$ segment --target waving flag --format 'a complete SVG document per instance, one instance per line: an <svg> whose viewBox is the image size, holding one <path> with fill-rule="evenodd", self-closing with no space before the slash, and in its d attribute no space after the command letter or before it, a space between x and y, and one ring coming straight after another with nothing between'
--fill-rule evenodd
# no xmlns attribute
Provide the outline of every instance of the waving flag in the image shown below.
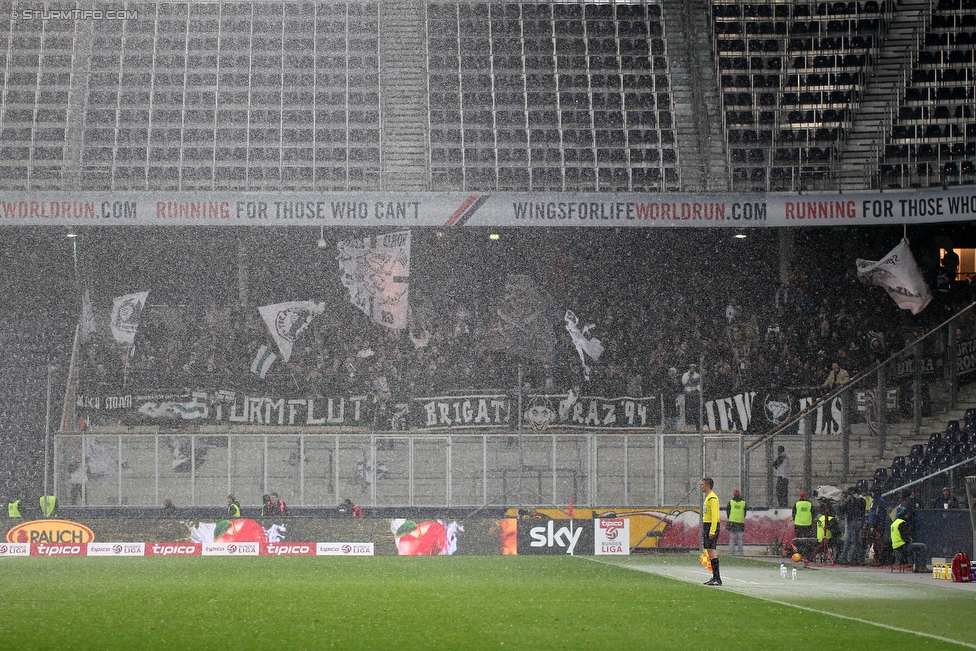
<svg viewBox="0 0 976 651"><path fill-rule="evenodd" d="M289 361L296 338L311 322L315 316L324 312L324 303L315 303L311 301L294 301L258 307L259 311L272 336L285 362Z"/></svg>
<svg viewBox="0 0 976 651"><path fill-rule="evenodd" d="M121 343L133 344L141 313L149 292L138 292L117 297L113 301L113 306L110 317L110 326L114 339Z"/></svg>
<svg viewBox="0 0 976 651"><path fill-rule="evenodd" d="M931 293L921 273L910 249L907 239L904 239L880 261L873 261L861 259L856 260L858 278L864 283L883 287L901 309L908 309L914 314L921 312L931 300Z"/></svg>
<svg viewBox="0 0 976 651"><path fill-rule="evenodd" d="M250 370L259 375L261 379L264 379L269 369L277 359L277 355L273 352L265 345L261 345L251 365Z"/></svg>
<svg viewBox="0 0 976 651"><path fill-rule="evenodd" d="M564 318L566 330L568 331L581 360L584 378L589 381L591 368L586 363L586 356L588 356L595 362L599 361L604 349L602 343L599 339L589 337L588 334L590 329L594 328L594 324L590 324L579 330L579 318L571 311L567 311Z"/></svg>
<svg viewBox="0 0 976 651"><path fill-rule="evenodd" d="M411 233L406 231L337 242L339 264L342 275L342 285L348 289L351 302L377 323L396 330L407 328L408 291Z"/></svg>
<svg viewBox="0 0 976 651"><path fill-rule="evenodd" d="M546 363L551 363L555 344L555 339L552 320L549 313L554 301L532 278L521 274L510 274L505 282L504 293L498 300L495 307L495 317L486 335L486 344L489 349L501 351Z"/></svg>

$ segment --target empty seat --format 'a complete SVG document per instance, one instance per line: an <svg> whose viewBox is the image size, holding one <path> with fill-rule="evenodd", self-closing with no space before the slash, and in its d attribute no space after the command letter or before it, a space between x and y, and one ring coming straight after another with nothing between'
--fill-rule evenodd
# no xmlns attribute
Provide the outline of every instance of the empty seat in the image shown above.
<svg viewBox="0 0 976 651"><path fill-rule="evenodd" d="M891 466L892 470L899 468L903 469L907 467L907 462L905 456L897 456L893 458Z"/></svg>

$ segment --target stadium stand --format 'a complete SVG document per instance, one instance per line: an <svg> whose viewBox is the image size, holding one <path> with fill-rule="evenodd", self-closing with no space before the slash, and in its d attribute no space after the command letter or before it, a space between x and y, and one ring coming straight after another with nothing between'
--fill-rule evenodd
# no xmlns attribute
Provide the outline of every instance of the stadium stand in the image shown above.
<svg viewBox="0 0 976 651"><path fill-rule="evenodd" d="M160 1L126 5L139 19L77 22L10 19L0 28L0 191L208 191L663 192L723 189L748 192L936 187L976 183L976 21L973 0L816 2L800 1L695 0L680 10L668 2L313 2L289 4ZM597 241L570 238L565 245L594 286L566 288L567 304L593 300L609 341L622 341L592 382L606 392L659 389L665 368L686 365L706 353L710 398L745 387L817 386L836 351L845 350L853 373L896 348L910 331L882 294L866 296L833 263L852 266L853 248L824 261L814 243L795 255L804 272L782 301L774 296L778 271L768 255L741 262L753 284L720 285L721 273L678 245L670 252L688 258L669 267L641 258L652 243L617 233ZM212 386L215 373L229 386L270 390L289 383L318 393L361 391L377 372L387 373L396 393L406 396L453 388L512 386L512 360L474 353L467 336L485 326L483 305L472 298L463 324L449 294L431 291L417 324L442 344L436 352L393 337L363 341L364 319L334 295L336 332L311 327L288 373L273 373L262 386L247 368L260 342L242 314L263 296L241 305L228 291L185 302L156 290L132 358L98 342L85 348L79 381L87 388ZM77 306L64 304L69 291L41 298L20 286L10 308L21 318L3 321L3 367L34 370L5 376L3 394L11 406L4 423L3 476L10 490L25 450L36 450L44 367L67 368ZM962 427L933 437L896 467L900 480L948 464L972 450L976 415ZM206 233L207 251L169 242L190 275L221 278L226 286L237 241ZM274 287L275 262L288 257L297 268L320 264L290 238L278 245L252 246L251 285ZM118 246L138 258L138 246L104 235L103 248L89 259L102 304L124 290L117 275ZM574 386L567 365L528 380L559 391ZM684 54L698 37L712 44L710 69L700 70ZM635 265L641 283L622 283L601 266L607 259ZM953 300L939 298L937 317L947 317L972 295L960 279ZM154 268L143 276L148 287L193 285ZM713 168L710 150L687 144L691 132L721 151L722 164ZM705 34L688 28L683 11L709 22ZM498 255L500 269L536 254ZM356 357L362 346L371 346L381 363ZM432 372L449 364L459 370L452 377ZM734 319L724 316L730 302L742 306ZM701 107L706 93L715 93L717 106ZM702 78L710 87L688 91Z"/></svg>
<svg viewBox="0 0 976 651"><path fill-rule="evenodd" d="M4 65L0 188L155 190L249 190L406 188L419 190L658 191L707 185L698 173L709 154L686 143L694 129L722 134L730 190L765 191L870 187L923 187L973 182L976 138L972 10L968 3L768 2L701 0L686 10L710 16L715 72L696 70L679 55L692 37L674 8L651 2L581 3L541 2L439 3L393 4L381 15L378 3L229 4L166 2L133 5L140 19L91 21L74 32L69 21L10 20L0 36ZM706 114L719 125L701 125L702 113L675 105L676 92L685 100L694 79L715 84L722 110Z"/></svg>

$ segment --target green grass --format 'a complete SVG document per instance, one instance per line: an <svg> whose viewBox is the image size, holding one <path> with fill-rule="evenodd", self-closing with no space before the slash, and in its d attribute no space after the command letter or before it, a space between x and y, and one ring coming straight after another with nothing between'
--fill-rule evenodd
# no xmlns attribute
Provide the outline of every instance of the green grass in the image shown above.
<svg viewBox="0 0 976 651"><path fill-rule="evenodd" d="M5 559L1 564L0 649L501 649L751 649L810 649L818 638L858 650L923 649L949 648L948 643L748 597L737 593L582 559L565 557L458 557L443 558L43 558ZM849 603L806 603L814 609L838 608L844 614L953 637L952 631L967 630L959 639L973 641L974 595L943 589L944 599L926 598L923 608L931 617L920 617L920 604L887 599L850 599ZM682 558L660 562L680 563L687 570L696 561ZM728 560L728 567L749 568L748 561ZM769 564L755 564L768 573Z"/></svg>

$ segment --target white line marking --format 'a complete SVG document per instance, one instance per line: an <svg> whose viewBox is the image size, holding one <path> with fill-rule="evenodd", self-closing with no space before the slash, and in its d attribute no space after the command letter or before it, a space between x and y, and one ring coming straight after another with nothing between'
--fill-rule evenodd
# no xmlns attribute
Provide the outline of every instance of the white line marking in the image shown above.
<svg viewBox="0 0 976 651"><path fill-rule="evenodd" d="M743 596L750 597L783 606L795 608L819 614L831 616L859 623L878 627L897 632L901 632L957 645L976 650L976 644L949 638L939 635L912 630L877 622L840 614L758 595L735 592ZM578 557L613 566L636 571L642 571L677 580L682 580L651 570L645 570L629 565L621 565L593 557L585 556ZM740 583L754 584L752 582L739 580ZM763 585L756 582L754 585Z"/></svg>

